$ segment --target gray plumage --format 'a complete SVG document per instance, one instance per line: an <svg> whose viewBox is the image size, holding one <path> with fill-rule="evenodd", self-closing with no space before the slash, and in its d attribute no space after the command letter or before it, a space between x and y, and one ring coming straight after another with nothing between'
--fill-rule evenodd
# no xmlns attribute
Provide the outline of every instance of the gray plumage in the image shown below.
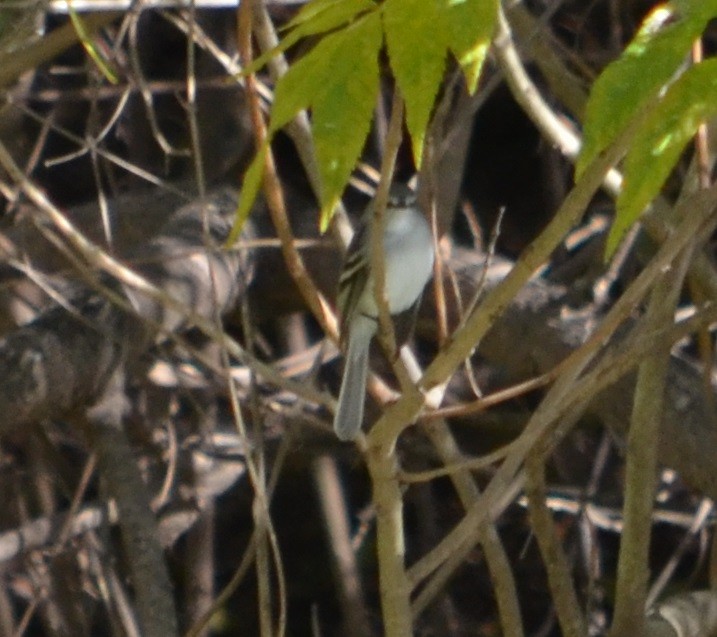
<svg viewBox="0 0 717 637"><path fill-rule="evenodd" d="M365 391L368 368L369 345L378 328L378 308L375 300L374 281L370 268L370 220L372 209L370 205L366 213L365 225L358 231L350 247L339 284L338 304L341 317L341 335L347 349L345 368L334 421L334 429L340 440L354 440L359 433L363 419ZM383 242L385 254L385 290L390 312L394 315L410 309L418 300L432 273L434 256L432 236L429 225L417 205L414 193L404 185L393 185L386 212Z"/></svg>

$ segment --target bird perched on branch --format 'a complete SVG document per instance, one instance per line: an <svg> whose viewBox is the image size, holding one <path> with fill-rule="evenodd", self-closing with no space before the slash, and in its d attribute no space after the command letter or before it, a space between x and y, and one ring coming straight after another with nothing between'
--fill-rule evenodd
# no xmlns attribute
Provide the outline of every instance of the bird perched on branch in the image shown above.
<svg viewBox="0 0 717 637"><path fill-rule="evenodd" d="M375 280L371 258L371 241L373 206L371 202L366 210L362 224L351 243L339 282L338 306L341 317L341 336L346 349L346 362L333 425L337 437L342 440L354 440L359 433L363 419L370 342L377 331L379 310L376 301ZM433 242L430 226L417 204L415 193L405 184L393 184L386 209L383 242L385 270L385 294L391 315L398 315L417 305L426 284L431 277L434 260Z"/></svg>

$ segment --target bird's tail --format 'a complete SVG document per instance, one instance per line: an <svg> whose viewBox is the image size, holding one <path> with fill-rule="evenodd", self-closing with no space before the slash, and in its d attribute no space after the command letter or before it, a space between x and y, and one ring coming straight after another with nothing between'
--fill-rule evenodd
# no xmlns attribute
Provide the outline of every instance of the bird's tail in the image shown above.
<svg viewBox="0 0 717 637"><path fill-rule="evenodd" d="M365 317L357 317L352 325L349 340L344 373L338 400L338 404L333 424L335 433L340 440L346 441L355 439L360 431L363 419L366 382L368 370L369 346L376 327L375 320Z"/></svg>

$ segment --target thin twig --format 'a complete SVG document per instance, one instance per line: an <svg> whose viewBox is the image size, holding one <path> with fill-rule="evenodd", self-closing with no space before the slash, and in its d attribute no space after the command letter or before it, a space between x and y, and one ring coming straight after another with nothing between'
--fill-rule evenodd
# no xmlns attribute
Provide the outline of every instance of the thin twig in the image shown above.
<svg viewBox="0 0 717 637"><path fill-rule="evenodd" d="M259 596L258 607L260 634L264 637L269 637L274 634L274 622L272 608L272 591L271 565L272 558L276 568L281 608L277 631L280 636L284 634L286 613L283 566L278 542L271 518L266 483L266 466L259 432L256 452L247 458L247 467L255 495L252 509L254 523L256 547L256 571ZM301 257L293 244L293 234L287 219L280 185L270 150L266 159L264 173L264 189L271 216L282 244L282 249L287 266L310 308L320 311L317 319L321 322L324 315L315 287L304 267ZM256 3L248 1L241 3L237 17L237 36L240 54L244 65L248 66L253 59L252 42L252 14ZM257 146L265 142L267 134L256 87L256 80L253 73L245 77L245 85ZM235 422L241 436L249 439L236 390L232 381L230 387L230 398ZM255 423L261 428L261 418L255 409ZM224 353L225 363L229 367L228 355Z"/></svg>
<svg viewBox="0 0 717 637"><path fill-rule="evenodd" d="M198 637L218 611L222 609L243 581L255 559L257 547L257 529L254 527L239 565L234 572L230 580L209 608L185 634L184 637ZM287 455L294 442L293 437L289 434L283 436L266 489L266 498L270 501L277 483Z"/></svg>

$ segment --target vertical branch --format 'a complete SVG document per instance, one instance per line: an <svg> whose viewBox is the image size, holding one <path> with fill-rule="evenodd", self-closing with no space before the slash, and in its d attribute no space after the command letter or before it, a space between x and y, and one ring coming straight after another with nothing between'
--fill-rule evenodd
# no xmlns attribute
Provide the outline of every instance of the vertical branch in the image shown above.
<svg viewBox="0 0 717 637"><path fill-rule="evenodd" d="M284 602L285 598L283 568L278 544L269 513L269 500L266 488L266 475L262 441L260 433L256 436L257 448L248 462L247 466L255 493L252 511L256 535L256 568L258 581L259 599L258 603L260 634L264 637L268 637L274 634L271 579L271 554L274 554L280 590L281 611L276 634L283 635L285 620ZM270 149L266 154L264 173L264 189L270 213L280 239L286 264L307 304L322 325L326 324L322 303L314 285L305 269L303 262L294 245L294 238L287 218L280 184ZM244 65L250 64L253 57L252 44L252 26L255 1L242 2L239 8L237 29L239 50ZM258 99L255 76L251 74L246 77L245 83L252 121L258 147L266 142L267 134ZM247 438L238 396L232 381L230 381L230 398L236 426L241 436ZM246 304L242 315L246 317Z"/></svg>
<svg viewBox="0 0 717 637"><path fill-rule="evenodd" d="M197 87L195 46L196 10L195 2L191 1L189 8L187 43L187 61L186 84L187 104L186 102L187 117L190 139L191 152L194 164L194 170L198 193L203 197L206 191L206 185L204 161L201 144L199 124L197 118Z"/></svg>
<svg viewBox="0 0 717 637"><path fill-rule="evenodd" d="M710 133L706 123L702 123L698 128L694 138L695 153L688 175L693 178L686 181L687 189L684 185L682 195L696 188L707 189L711 186L711 176L715 161L715 154L712 149L714 142L710 140L710 136L714 137L714 132ZM707 401L708 417L712 419L713 426L717 426L717 404L712 387L712 361L713 351L712 336L709 328L705 326L697 332L696 337L698 351L703 364L703 371L704 395ZM709 299L710 295L694 276L689 276L688 281L690 294L694 303L699 304ZM692 59L695 64L703 61L704 55L702 39L698 37L693 44L692 51ZM690 181L697 181L694 186Z"/></svg>
<svg viewBox="0 0 717 637"><path fill-rule="evenodd" d="M391 114L382 162L380 179L374 200L373 219L367 221L373 224L373 230L370 234L371 239L369 256L370 266L374 273L374 289L379 315L379 339L389 360L394 361L397 347L385 286L386 267L383 240L385 225L385 212L389 190L393 177L397 154L402 140L402 132L404 105L397 86L394 90ZM402 386L405 386L406 376L399 364L394 367Z"/></svg>
<svg viewBox="0 0 717 637"><path fill-rule="evenodd" d="M295 239L287 216L286 207L279 178L271 149L266 152L263 177L264 193L271 218L280 241L283 256L288 270L308 308L327 334L337 339L335 324L329 316L328 305L318 291L305 266L302 258L294 244ZM255 74L251 73L245 77L245 88L257 149L267 141L267 130L258 97ZM252 1L240 4L238 30L239 50L244 66L249 65L253 58L251 41L253 4Z"/></svg>
<svg viewBox="0 0 717 637"><path fill-rule="evenodd" d="M87 432L98 455L98 465L110 496L117 502L122 539L128 558L130 574L135 591L135 602L144 637L170 637L178 635L177 617L173 597L172 588L159 539L156 521L151 509L148 494L122 426L125 406L123 371L117 370L109 381L102 396L87 412Z"/></svg>
<svg viewBox="0 0 717 637"><path fill-rule="evenodd" d="M256 558L256 572L258 592L258 609L260 633L261 637L271 637L273 633L271 581L271 559L268 539L267 516L261 497L256 495L253 503L252 512L254 524L257 533Z"/></svg>
<svg viewBox="0 0 717 637"><path fill-rule="evenodd" d="M644 624L649 574L649 536L656 478L659 435L659 429L662 418L666 378L670 355L670 347L662 347L646 358L639 368L627 445L625 500L623 514L624 524L620 548L615 598L615 614L610 634L616 637L626 637L640 634ZM664 277L662 284L658 281L653 289L645 320L645 330L657 330L673 322L675 308L692 251L689 246Z"/></svg>
<svg viewBox="0 0 717 637"><path fill-rule="evenodd" d="M412 633L410 602L410 587L405 570L404 559L405 555L402 495L396 472L395 435L388 442L369 449L366 458L373 488L373 500L377 515L377 543L381 602L386 637L409 637ZM401 140L403 116L403 102L396 87L393 100L391 117L381 169L381 177L375 200L374 218L372 222L376 231L371 233L370 259L374 274L376 300L379 311L379 336L382 346L393 360L396 349L395 337L385 292L385 260L383 250L383 217L398 150ZM399 364L395 366L403 387L406 374ZM396 436L401 428L395 428Z"/></svg>
<svg viewBox="0 0 717 637"><path fill-rule="evenodd" d="M707 126L704 122L698 128L695 138L695 145L698 179L699 187L703 189L709 188L711 184L711 166L713 159L710 152L709 135ZM692 58L694 64L702 62L704 58L703 45L700 37L693 43L692 50Z"/></svg>
<svg viewBox="0 0 717 637"><path fill-rule="evenodd" d="M373 502L376 512L378 565L381 602L385 637L409 637L413 634L411 616L410 595L411 589L404 565L405 553L402 498L401 490L397 477L395 450L393 446L382 446L370 448L367 455L367 462L373 487Z"/></svg>
<svg viewBox="0 0 717 637"><path fill-rule="evenodd" d="M552 596L562 633L566 637L581 637L587 634L585 618L582 614L570 572L570 566L557 538L551 513L546 504L544 465L544 455L537 449L526 458L526 489L531 525L536 537L545 567Z"/></svg>

